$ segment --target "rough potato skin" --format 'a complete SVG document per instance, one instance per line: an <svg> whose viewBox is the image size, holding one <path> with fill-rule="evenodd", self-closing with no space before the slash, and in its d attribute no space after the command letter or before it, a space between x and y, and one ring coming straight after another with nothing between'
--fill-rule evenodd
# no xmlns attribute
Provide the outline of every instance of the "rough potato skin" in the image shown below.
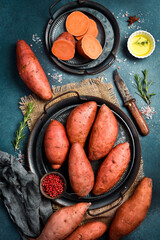
<svg viewBox="0 0 160 240"><path fill-rule="evenodd" d="M75 48L76 43L75 45L75 40L73 36L73 35L68 32L62 32L64 33L60 34L56 40L62 40L60 39L65 40L72 43L72 44Z"/></svg>
<svg viewBox="0 0 160 240"><path fill-rule="evenodd" d="M68 207L64 207L59 210L58 210L53 214L51 216L45 226L41 234L36 240L62 240L64 239L72 233L80 223L85 213L91 204L91 203L82 202Z"/></svg>
<svg viewBox="0 0 160 240"><path fill-rule="evenodd" d="M118 125L117 120L112 112L109 107L107 107L104 103L100 108L97 115L95 122L94 122L89 141L88 152L89 156L87 157L91 160L97 160L102 158L106 156L112 148L116 140L118 133Z"/></svg>
<svg viewBox="0 0 160 240"><path fill-rule="evenodd" d="M144 177L139 184L135 190L134 194L125 202L123 203L117 211L115 216L111 224L109 231L109 240L118 240L127 235L136 229L141 223L145 218L146 216L151 203L152 193L152 179L145 177Z"/></svg>
<svg viewBox="0 0 160 240"><path fill-rule="evenodd" d="M28 44L23 40L18 40L17 43L16 51L17 61L17 66L19 74L21 78L30 90L40 97L41 98L45 100L49 100L52 98L52 94L50 86L48 80L44 71L37 58L33 52Z"/></svg>
<svg viewBox="0 0 160 240"><path fill-rule="evenodd" d="M84 147L87 137L94 121L96 114L97 109L97 105L96 102L92 101L88 102L85 102L74 108L68 117L66 125L66 128L69 140L72 145L74 142L78 142L80 143L82 147Z"/></svg>
<svg viewBox="0 0 160 240"><path fill-rule="evenodd" d="M103 193L108 191L119 181L126 169L128 165L130 158L130 152L129 143L127 142L123 143L121 143L115 146L110 152L102 163L98 171L96 178L95 184L93 190L93 194L98 195L103 194Z"/></svg>
<svg viewBox="0 0 160 240"><path fill-rule="evenodd" d="M71 186L74 191L79 197L83 197L90 193L93 187L94 183L94 173L91 165L87 157L83 148L80 144L81 143L73 143L70 150L69 157L68 165L69 177Z"/></svg>
<svg viewBox="0 0 160 240"><path fill-rule="evenodd" d="M70 236L65 239L66 240L95 240L101 237L105 232L107 230L107 226L103 222L97 221L92 222L86 223L77 228Z"/></svg>
<svg viewBox="0 0 160 240"><path fill-rule="evenodd" d="M52 165L52 168L55 169L59 169L63 163L66 159L68 154L69 148L69 141L67 137L66 132L64 127L59 121L55 120L51 120L51 121L47 127L44 138L44 143L45 153L48 160Z"/></svg>

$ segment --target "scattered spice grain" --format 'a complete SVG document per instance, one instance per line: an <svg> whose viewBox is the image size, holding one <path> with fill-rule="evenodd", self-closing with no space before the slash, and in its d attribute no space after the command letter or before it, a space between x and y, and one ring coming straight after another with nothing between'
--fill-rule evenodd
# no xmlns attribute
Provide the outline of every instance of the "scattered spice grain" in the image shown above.
<svg viewBox="0 0 160 240"><path fill-rule="evenodd" d="M155 108L154 108L149 105L141 107L141 111L140 111L144 116L145 118L149 120L149 119L153 119L152 118L155 113Z"/></svg>

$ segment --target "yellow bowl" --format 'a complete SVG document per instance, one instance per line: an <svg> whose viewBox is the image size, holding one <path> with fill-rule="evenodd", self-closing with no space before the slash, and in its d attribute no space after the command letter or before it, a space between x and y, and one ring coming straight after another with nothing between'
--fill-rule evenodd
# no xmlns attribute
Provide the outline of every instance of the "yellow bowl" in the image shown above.
<svg viewBox="0 0 160 240"><path fill-rule="evenodd" d="M146 31L140 30L141 31L137 31L131 34L127 42L127 47L130 54L137 58L145 58L151 55L153 52L155 48L155 41L153 37L150 33Z"/></svg>

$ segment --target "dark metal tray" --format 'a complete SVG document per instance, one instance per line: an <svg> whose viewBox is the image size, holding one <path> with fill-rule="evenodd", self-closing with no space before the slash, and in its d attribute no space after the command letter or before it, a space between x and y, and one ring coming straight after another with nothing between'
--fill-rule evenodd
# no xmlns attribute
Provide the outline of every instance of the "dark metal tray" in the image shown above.
<svg viewBox="0 0 160 240"><path fill-rule="evenodd" d="M51 17L46 27L45 36L45 41L48 53L52 60L60 67L64 70L76 74L96 74L101 72L108 68L112 65L115 60L117 51L119 46L120 38L120 32L118 24L115 18L111 12L103 6L98 3L91 1L75 1L64 5L52 14L53 9L57 4L61 0L58 0L50 7L49 12ZM101 44L103 49L102 53L97 60L89 60L82 57L76 52L75 57L68 61L64 61L59 59L52 54L51 49L53 43L56 39L62 32L66 31L65 26L65 22L68 15L74 11L81 11L87 15L96 22L99 32L97 38Z"/></svg>
<svg viewBox="0 0 160 240"><path fill-rule="evenodd" d="M61 122L65 126L67 118L71 111L77 106L87 101L95 101L99 108L102 104L106 104L112 111L117 119L119 128L118 136L115 145L122 142L128 141L130 145L131 154L131 158L127 169L122 177L118 183L109 191L99 196L95 196L91 193L85 197L79 198L73 191L69 183L68 170L67 164L68 160L64 163L62 167L58 171L62 173L66 177L67 183L67 190L65 194L60 198L55 200L55 202L63 206L67 206L83 201L88 201L92 203L90 209L94 209L105 206L112 203L116 200L123 196L134 181L137 175L139 169L141 158L141 148L140 143L139 136L135 127L133 123L123 111L115 105L101 98L90 96L81 96L76 92L79 96L71 97L67 98L56 103L47 109L45 106L44 112L35 125L30 135L28 143L28 160L31 171L37 174L40 179L45 173L53 170L50 165L46 158L43 144L45 131L51 119L55 119ZM103 159L91 162L95 175ZM86 150L87 148L87 142L86 144Z"/></svg>

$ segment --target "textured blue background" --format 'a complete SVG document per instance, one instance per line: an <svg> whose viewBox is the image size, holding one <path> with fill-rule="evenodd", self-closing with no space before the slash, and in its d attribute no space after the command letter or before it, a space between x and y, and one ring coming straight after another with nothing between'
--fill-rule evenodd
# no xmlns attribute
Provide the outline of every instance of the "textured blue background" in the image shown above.
<svg viewBox="0 0 160 240"><path fill-rule="evenodd" d="M110 10L115 16L118 22L120 28L121 36L120 46L117 55L117 60L109 69L103 72L105 82L113 82L112 75L115 68L120 67L119 71L122 77L126 82L129 89L132 94L136 98L139 108L145 105L144 101L135 93L135 89L133 85L134 78L134 74L139 73L146 68L148 72L149 77L154 83L150 90L157 94L153 97L151 106L155 108L155 112L153 119L147 120L150 131L149 135L144 137L140 136L142 151L142 155L144 162L144 170L145 176L153 178L153 196L152 203L146 218L140 226L132 233L124 238L126 240L143 240L145 239L156 240L160 239L160 230L159 226L160 212L160 163L159 159L160 153L160 115L159 111L160 79L160 29L159 25L160 21L160 2L156 0L149 1L147 0L136 0L132 1L124 0L118 0L110 1L100 0L98 2ZM0 0L1 17L0 18L0 51L1 55L0 74L0 112L1 116L0 121L0 150L5 151L14 155L14 150L11 141L14 137L14 133L17 128L19 123L22 119L22 114L19 108L19 104L20 98L31 93L29 89L23 83L18 74L16 64L16 43L18 39L24 39L27 43L32 45L32 48L39 60L48 77L50 85L59 86L72 82L79 82L88 76L80 76L68 74L53 64L45 50L44 41L44 34L46 25L49 19L49 8L53 2L52 1L34 0L24 1L26 0L14 0L10 1ZM127 37L133 32L140 29L147 30L153 35L156 41L156 48L153 54L148 59L138 60L130 56L126 47ZM0 240L17 240L21 239L17 230L8 215L2 201L0 201ZM131 16L135 15L140 18L140 22L133 24L132 28L128 28L126 13ZM27 138L23 141L22 152L26 155L26 149L29 132L27 129L26 134ZM127 111L124 107L117 91L115 87L115 92L123 110L129 115ZM70 1L62 0L55 9ZM106 239L104 235L101 239Z"/></svg>

